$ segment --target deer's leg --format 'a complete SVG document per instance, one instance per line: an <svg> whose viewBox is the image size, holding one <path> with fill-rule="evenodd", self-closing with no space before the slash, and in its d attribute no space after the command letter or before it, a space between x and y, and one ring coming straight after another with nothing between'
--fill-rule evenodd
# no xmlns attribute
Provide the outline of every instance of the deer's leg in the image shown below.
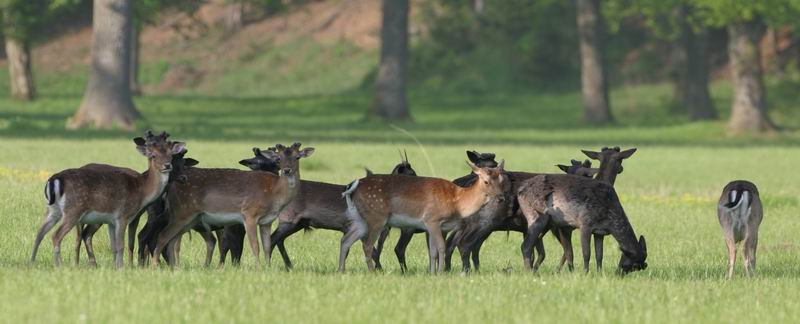
<svg viewBox="0 0 800 324"><path fill-rule="evenodd" d="M189 224L194 218L191 213L173 210L173 216L169 224L159 232L154 249L151 256L151 267L156 268L161 254L165 251L165 247L169 244L174 247L174 243L173 241ZM167 248L166 252L170 266L174 268L177 258L174 254L175 252L173 248Z"/></svg>
<svg viewBox="0 0 800 324"><path fill-rule="evenodd" d="M44 221L38 232L35 240L32 252L30 262L35 262L36 257L40 244L44 237L55 225L61 218L62 215L60 210L58 210L56 206L48 206Z"/></svg>
<svg viewBox="0 0 800 324"><path fill-rule="evenodd" d="M582 250L583 255L584 271L587 274L589 270L589 264L591 256L591 245L590 247L591 231L585 226L580 229L580 234Z"/></svg>
<svg viewBox="0 0 800 324"><path fill-rule="evenodd" d="M373 255L372 257L375 264L377 270L383 270L380 260L381 255L384 245L385 240L387 239L390 233L391 227L385 227L380 233L379 237L377 241L377 246L373 251Z"/></svg>
<svg viewBox="0 0 800 324"><path fill-rule="evenodd" d="M132 221L128 225L128 249L129 263L132 268L134 265L134 250L136 237L138 226L139 221L141 216L141 213L134 217Z"/></svg>
<svg viewBox="0 0 800 324"><path fill-rule="evenodd" d="M751 276L755 273L756 256L757 234L748 235L745 239L743 251L745 259L745 271L747 276Z"/></svg>
<svg viewBox="0 0 800 324"><path fill-rule="evenodd" d="M75 264L77 267L80 263L81 241L82 243L82 231L83 227L81 224L77 224L76 229L75 260Z"/></svg>
<svg viewBox="0 0 800 324"><path fill-rule="evenodd" d="M407 265L405 256L407 247L412 239L415 230L413 229L402 228L398 241L394 249L395 253L401 268L401 272L407 272Z"/></svg>
<svg viewBox="0 0 800 324"><path fill-rule="evenodd" d="M593 235L594 241L595 256L596 262L597 272L602 272L603 252L603 242L604 236L598 234L594 234L596 235Z"/></svg>
<svg viewBox="0 0 800 324"><path fill-rule="evenodd" d="M224 239L225 241L224 234L224 227L214 231L214 235L216 236L218 244L218 248L220 252L220 260L219 264L220 266L224 265L224 262L225 256L223 256L225 244Z"/></svg>
<svg viewBox="0 0 800 324"><path fill-rule="evenodd" d="M427 224L426 225L428 234L429 248L429 272L433 273L440 272L444 269L444 258L439 256L443 256L445 251L445 242L441 233L440 224L432 222Z"/></svg>
<svg viewBox="0 0 800 324"><path fill-rule="evenodd" d="M546 233L549 229L544 229L542 233L540 235L536 245L535 244L536 253L537 251L537 256L535 261L532 266L534 272L537 272L540 266L543 262L546 256L546 252L544 248L543 242L543 238Z"/></svg>
<svg viewBox="0 0 800 324"><path fill-rule="evenodd" d="M480 253L482 246L491 234L491 231L490 231L480 236L476 242L471 250L471 256L475 271L479 271L480 267Z"/></svg>
<svg viewBox="0 0 800 324"><path fill-rule="evenodd" d="M182 244L182 235L178 235L175 239L171 244L169 251L171 251L171 254L168 254L167 258L171 265L178 266L180 261L181 248ZM190 238L191 240L191 235Z"/></svg>
<svg viewBox="0 0 800 324"><path fill-rule="evenodd" d="M265 225L259 225L259 230L261 238L261 242L263 250L264 250L265 260L267 268L269 268L271 261L271 250L272 246L271 241L271 223Z"/></svg>
<svg viewBox="0 0 800 324"><path fill-rule="evenodd" d="M287 270L292 270L292 263L285 247L284 242L286 238L302 229L298 224L291 222L280 222L277 228L272 234L272 248L277 245L285 266Z"/></svg>
<svg viewBox="0 0 800 324"><path fill-rule="evenodd" d="M127 228L126 224L122 222L118 222L114 227L114 245L112 245L114 252L114 260L115 266L118 270L124 266L124 248L123 244L125 237L126 228ZM132 253L131 256L132 259Z"/></svg>
<svg viewBox="0 0 800 324"><path fill-rule="evenodd" d="M72 228L78 221L79 217L69 217L72 215L66 214L63 221L53 236L53 244L54 258L55 266L58 267L61 265L61 243L63 239Z"/></svg>
<svg viewBox="0 0 800 324"><path fill-rule="evenodd" d="M234 265L238 265L240 262L244 247L244 240L246 232L243 225L236 224L226 228L226 236L229 241L228 247L231 253L231 261Z"/></svg>
<svg viewBox="0 0 800 324"><path fill-rule="evenodd" d="M87 254L88 261L90 265L95 267L97 266L96 259L93 247L93 237L98 230L100 229L101 225L99 224L91 224L85 226L82 231L82 241L85 246Z"/></svg>
<svg viewBox="0 0 800 324"><path fill-rule="evenodd" d="M727 280L732 278L736 257L736 248L734 240L732 235L726 235L726 243L728 251L728 270L726 276Z"/></svg>
<svg viewBox="0 0 800 324"><path fill-rule="evenodd" d="M445 271L451 271L451 265L452 255L457 246L457 242L459 242L462 231L456 229L447 236L445 244L446 248L444 259L445 257Z"/></svg>
<svg viewBox="0 0 800 324"><path fill-rule="evenodd" d="M256 261L256 268L260 267L260 256L258 232L256 219L255 215L250 215L249 217L247 216L244 217L244 223L246 235L250 245L251 251Z"/></svg>
<svg viewBox="0 0 800 324"><path fill-rule="evenodd" d="M371 224L367 224L367 232L362 243L364 251L364 255L369 271L373 272L375 269L375 265L372 259L372 255L374 247L374 244L385 225L386 221L385 220L381 222L375 222Z"/></svg>
<svg viewBox="0 0 800 324"><path fill-rule="evenodd" d="M525 270L532 271L532 255L534 246L538 243L541 233L546 229L549 224L549 215L540 213L536 213L538 214L529 224L526 236L523 242L523 258Z"/></svg>
<svg viewBox="0 0 800 324"><path fill-rule="evenodd" d="M206 268L210 267L217 241L212 232L210 231L206 231L196 230L204 240L206 244L207 250L204 266Z"/></svg>
<svg viewBox="0 0 800 324"><path fill-rule="evenodd" d="M137 236L138 242L138 252L137 250L139 265L141 267L145 266L145 261L149 253L149 241L151 238L152 224L149 220L139 232Z"/></svg>
<svg viewBox="0 0 800 324"><path fill-rule="evenodd" d="M345 265L347 256L352 245L358 240L363 238L367 231L367 226L363 223L357 223L353 222L348 228L341 240L340 246L339 265L338 271L342 274L345 270Z"/></svg>
<svg viewBox="0 0 800 324"><path fill-rule="evenodd" d="M563 251L562 257L557 269L557 273L561 271L565 263L567 264L567 268L571 273L574 269L574 256L571 238L572 234L572 230L565 228L559 228L555 234L560 237L559 241L560 241Z"/></svg>

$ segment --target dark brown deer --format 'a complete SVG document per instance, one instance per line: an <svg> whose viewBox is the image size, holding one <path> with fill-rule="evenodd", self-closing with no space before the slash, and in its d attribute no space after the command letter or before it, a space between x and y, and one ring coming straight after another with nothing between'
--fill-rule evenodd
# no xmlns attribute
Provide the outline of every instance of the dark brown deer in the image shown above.
<svg viewBox="0 0 800 324"><path fill-rule="evenodd" d="M197 223L210 227L217 227L238 224L244 224L249 243L257 264L260 264L259 231L267 265L269 265L271 224L298 193L300 176L299 160L313 154L314 148L300 149L300 143L296 143L289 148L279 144L275 146L278 152L261 151L267 158L276 159L280 166L280 177L268 172L227 169L214 169L194 168L186 169L187 183L171 183L167 197L170 213L169 224L159 235L156 247L152 257L152 266L157 266L159 253L166 247L170 258L170 265L174 267L175 259L172 253L177 236Z"/></svg>
<svg viewBox="0 0 800 324"><path fill-rule="evenodd" d="M399 175L373 175L354 181L342 195L347 199L348 215L355 220L361 219L360 225L367 230L363 242L365 256L369 270L376 270L372 258L375 240L386 225L403 228L423 228L430 234L430 272L444 271L445 240L442 233L454 229L463 218L471 216L493 198L504 200L503 183L506 177L503 173L503 162L496 168L480 168L469 162L467 162L480 179L471 186L464 189L444 179L423 177L414 177Z"/></svg>
<svg viewBox="0 0 800 324"><path fill-rule="evenodd" d="M743 250L745 274L752 277L756 269L756 254L758 239L758 230L763 217L763 211L758 189L751 181L737 180L727 184L724 188L717 206L718 217L725 239L728 251L728 268L726 278L731 279L733 273L736 257L736 245L744 239L744 246Z"/></svg>
<svg viewBox="0 0 800 324"><path fill-rule="evenodd" d="M585 272L589 271L590 247L590 235L612 235L618 242L622 251L619 269L624 273L645 269L647 265L646 260L647 254L646 243L643 236L637 241L632 227L620 203L613 186L607 183L573 175L540 175L522 182L517 197L520 204L520 209L525 216L528 224L528 232L524 243L523 256L526 265L530 264L532 247L541 238L541 234L548 228L576 228L580 230Z"/></svg>
<svg viewBox="0 0 800 324"><path fill-rule="evenodd" d="M60 245L63 238L77 224L94 224L103 223L108 225L110 235L115 267L123 267L123 241L126 227L151 203L160 196L167 184L172 167L171 162L173 155L182 152L185 148L185 144L180 142L170 142L166 140L168 136L165 132L156 137L148 131L147 140L140 138L133 139L138 151L148 158L148 171L141 174L130 169L98 164L87 165L81 168L64 170L50 177L45 186L45 194L47 201L47 211L44 222L37 234L30 262L34 262L41 241L48 231L60 221L61 225L53 236L53 248L56 267L61 265Z"/></svg>

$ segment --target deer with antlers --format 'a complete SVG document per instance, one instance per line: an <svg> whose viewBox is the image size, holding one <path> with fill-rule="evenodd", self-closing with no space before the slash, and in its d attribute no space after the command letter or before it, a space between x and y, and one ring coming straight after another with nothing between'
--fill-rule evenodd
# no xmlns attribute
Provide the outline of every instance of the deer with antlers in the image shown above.
<svg viewBox="0 0 800 324"><path fill-rule="evenodd" d="M268 172L222 169L191 168L186 170L187 183L171 183L167 199L170 210L169 224L160 232L152 258L153 267L157 266L159 253L166 247L170 258L170 266L174 267L175 259L172 253L177 236L198 222L210 227L243 224L249 243L257 264L260 264L259 232L261 237L260 244L264 250L266 263L268 267L271 245L270 228L272 223L299 192L299 181L300 177L299 160L310 156L314 152L313 148L300 149L301 143L296 143L289 147L278 144L275 152L270 150L262 151L263 155L278 162L279 167L279 176Z"/></svg>
<svg viewBox="0 0 800 324"><path fill-rule="evenodd" d="M444 263L445 241L442 233L452 230L463 218L471 216L493 198L504 200L503 183L505 179L503 172L503 164L502 160L497 168L480 168L469 162L467 162L479 179L471 186L463 188L443 179L424 177L414 177L399 175L374 175L353 181L341 195L347 200L348 214L364 228L366 233L363 244L367 265L370 270L376 269L372 258L375 240L386 225L402 228L415 228L427 230L429 237L429 272L444 271Z"/></svg>
<svg viewBox="0 0 800 324"><path fill-rule="evenodd" d="M63 237L77 224L96 224L101 223L108 224L115 264L118 268L123 266L123 240L126 227L151 203L160 196L167 184L172 167L172 156L185 150L185 143L167 141L168 134L164 132L157 136L148 131L146 138L138 137L134 139L137 150L148 159L148 171L141 174L130 169L98 164L91 164L80 168L64 170L50 177L45 186L45 197L48 204L44 222L37 234L31 257L31 262L35 261L39 246L44 236L61 220L61 224L53 236L53 249L55 265L60 267L61 261L60 247Z"/></svg>

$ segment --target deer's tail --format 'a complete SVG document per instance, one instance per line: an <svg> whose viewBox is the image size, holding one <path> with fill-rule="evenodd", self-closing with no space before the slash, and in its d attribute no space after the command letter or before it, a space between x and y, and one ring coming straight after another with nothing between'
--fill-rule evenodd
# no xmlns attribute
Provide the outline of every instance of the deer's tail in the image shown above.
<svg viewBox="0 0 800 324"><path fill-rule="evenodd" d="M729 192L728 197L728 202L724 204L725 207L731 209L738 209L742 205L749 207L751 198L751 194L748 190L740 189L734 189Z"/></svg>
<svg viewBox="0 0 800 324"><path fill-rule="evenodd" d="M51 177L45 184L44 192L46 201L48 205L53 205L57 202L59 198L63 196L63 180L57 177Z"/></svg>

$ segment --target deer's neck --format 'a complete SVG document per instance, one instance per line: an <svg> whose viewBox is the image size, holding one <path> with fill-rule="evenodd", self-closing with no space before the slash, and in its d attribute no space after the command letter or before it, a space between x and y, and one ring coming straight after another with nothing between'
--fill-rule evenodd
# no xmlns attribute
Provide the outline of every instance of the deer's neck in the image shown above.
<svg viewBox="0 0 800 324"><path fill-rule="evenodd" d="M278 191L281 191L285 193L283 203L287 203L295 197L299 191L300 184L299 175L297 172L289 176L279 176L277 183Z"/></svg>
<svg viewBox="0 0 800 324"><path fill-rule="evenodd" d="M642 257L644 253L628 220L624 215L621 217L616 214L612 220L613 227L610 231L611 234L617 241L623 253L633 258Z"/></svg>
<svg viewBox="0 0 800 324"><path fill-rule="evenodd" d="M471 216L478 211L488 202L489 198L486 192L485 185L480 181L475 181L473 185L465 188L459 187L457 188L455 200L457 211L462 218Z"/></svg>
<svg viewBox="0 0 800 324"><path fill-rule="evenodd" d="M617 171L612 168L610 164L604 162L599 166L599 170L595 178L597 180L602 181L614 186L615 181L617 176Z"/></svg>
<svg viewBox="0 0 800 324"><path fill-rule="evenodd" d="M151 164L148 170L144 173L140 175L140 190L142 194L143 202L139 205L143 208L151 203L163 193L169 180L169 173L163 173L155 166Z"/></svg>

